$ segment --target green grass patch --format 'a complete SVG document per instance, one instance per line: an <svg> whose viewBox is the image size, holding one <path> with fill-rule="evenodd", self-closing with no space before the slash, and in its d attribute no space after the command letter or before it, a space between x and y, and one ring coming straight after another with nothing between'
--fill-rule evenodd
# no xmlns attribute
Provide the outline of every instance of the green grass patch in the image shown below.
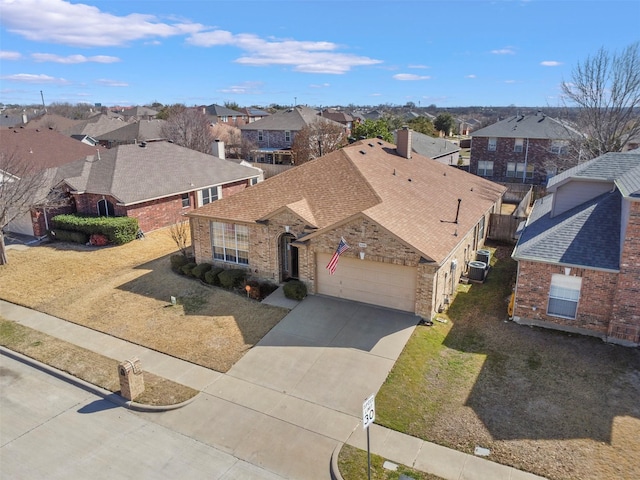
<svg viewBox="0 0 640 480"><path fill-rule="evenodd" d="M338 459L338 467L344 480L362 480L368 478L368 465L367 452L349 445L344 445L340 452ZM385 469L383 466L385 459L375 454L371 454L371 480L398 480L400 475L417 480L442 480L440 477L413 469L403 465L399 465L396 471Z"/></svg>

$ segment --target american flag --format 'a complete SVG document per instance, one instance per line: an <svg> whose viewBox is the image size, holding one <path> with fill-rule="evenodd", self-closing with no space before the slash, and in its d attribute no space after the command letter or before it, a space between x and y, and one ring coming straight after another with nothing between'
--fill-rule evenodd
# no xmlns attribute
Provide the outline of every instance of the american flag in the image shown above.
<svg viewBox="0 0 640 480"><path fill-rule="evenodd" d="M349 246L343 238L341 238L340 242L337 248L330 261L326 267L329 271L332 276L336 269L339 257L343 252L350 248Z"/></svg>

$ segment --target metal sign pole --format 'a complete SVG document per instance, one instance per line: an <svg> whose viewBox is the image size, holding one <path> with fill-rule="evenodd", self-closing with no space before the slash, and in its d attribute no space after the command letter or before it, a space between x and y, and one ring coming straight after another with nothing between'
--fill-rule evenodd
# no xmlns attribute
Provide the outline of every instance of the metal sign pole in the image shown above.
<svg viewBox="0 0 640 480"><path fill-rule="evenodd" d="M366 431L367 435L367 449L368 471L368 480L371 480L371 466L370 447L370 443L369 428L370 424L374 422L375 418L375 395L372 395L364 401L363 406L363 419L362 421L363 427Z"/></svg>
<svg viewBox="0 0 640 480"><path fill-rule="evenodd" d="M368 480L371 480L371 467L370 448L369 428L369 427L366 428L367 434L367 448L368 468Z"/></svg>

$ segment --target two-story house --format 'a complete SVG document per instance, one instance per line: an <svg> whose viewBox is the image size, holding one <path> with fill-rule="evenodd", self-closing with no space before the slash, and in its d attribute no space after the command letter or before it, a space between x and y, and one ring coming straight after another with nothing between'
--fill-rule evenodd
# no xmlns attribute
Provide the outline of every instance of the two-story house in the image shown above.
<svg viewBox="0 0 640 480"><path fill-rule="evenodd" d="M253 162L283 165L292 165L292 148L296 133L315 122L328 122L346 128L345 126L319 115L319 111L303 106L298 106L274 114L241 127L241 134L243 142L253 146L248 160Z"/></svg>
<svg viewBox="0 0 640 480"><path fill-rule="evenodd" d="M518 263L518 271L512 318L519 323L596 336L609 342L635 346L640 345L640 151L623 153L608 153L572 168L550 179L547 189L550 194L536 201L512 255Z"/></svg>
<svg viewBox="0 0 640 480"><path fill-rule="evenodd" d="M239 126L245 123L245 116L243 112L238 111L219 105L213 104L202 108L203 113L209 117L212 124L222 123L234 126Z"/></svg>
<svg viewBox="0 0 640 480"><path fill-rule="evenodd" d="M542 185L551 177L575 164L569 155L572 141L579 139L581 135L567 124L559 120L547 116L539 110L536 114L512 116L471 133L470 172L497 182L515 182Z"/></svg>

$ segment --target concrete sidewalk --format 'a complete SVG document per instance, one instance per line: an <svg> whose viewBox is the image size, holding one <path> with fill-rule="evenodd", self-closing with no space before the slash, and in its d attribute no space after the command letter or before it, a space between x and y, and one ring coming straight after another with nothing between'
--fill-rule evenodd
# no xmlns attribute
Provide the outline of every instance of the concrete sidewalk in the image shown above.
<svg viewBox="0 0 640 480"><path fill-rule="evenodd" d="M243 373L250 366L270 362L269 358L256 358L260 349L252 349L243 366L244 356L228 374L222 374L57 318L0 300L0 316L117 360L138 356L145 370L204 392L196 401L180 409L163 413L147 413L142 415L183 434L221 449L239 458L289 478L329 478L330 455L345 443L366 450L366 434L362 428L355 407L345 413L306 391L295 392L264 383L264 379L244 378L233 371ZM542 478L485 459L436 445L374 424L370 428L371 451L391 461L437 475L448 480L530 480ZM287 303L288 308L293 308L290 321L274 328L279 339L286 339L299 321L304 309L317 303L317 299L313 302L304 302L299 306ZM318 348L296 344L285 348L301 354L308 349L311 356L318 355ZM340 335L334 339L333 354L339 356L355 349L340 347ZM369 351L369 356L376 357L379 349L389 347L383 343ZM343 378L342 388L349 391L353 378ZM273 352L279 340L261 348L266 352ZM279 292L272 301L285 303ZM342 328L339 335L350 334L349 328ZM321 367L316 357L313 362ZM314 313L305 311L305 317Z"/></svg>

